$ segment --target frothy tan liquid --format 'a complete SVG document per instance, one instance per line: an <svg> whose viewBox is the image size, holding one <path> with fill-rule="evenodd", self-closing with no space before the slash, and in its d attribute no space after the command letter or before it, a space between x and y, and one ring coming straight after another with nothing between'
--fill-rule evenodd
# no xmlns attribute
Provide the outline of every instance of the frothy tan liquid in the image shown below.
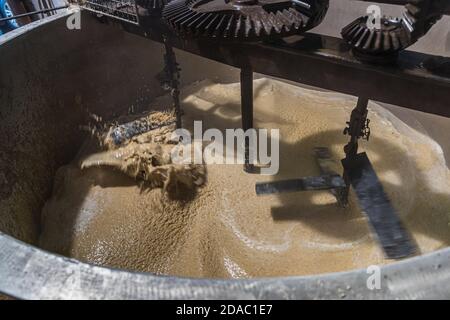
<svg viewBox="0 0 450 320"><path fill-rule="evenodd" d="M95 264L162 274L199 277L239 278L314 274L346 270L387 263L380 248L373 239L366 219L359 209L352 193L348 209L339 208L333 196L326 192L309 192L256 197L255 182L320 174L313 155L313 147L328 146L336 160L336 171L341 172L339 160L343 158L343 147L348 138L341 133L356 101L341 95L311 91L272 80L255 80L255 123L258 128L280 128L280 173L274 177L245 174L241 165L207 165L208 181L188 198L172 199L160 188L142 189L134 178L110 167L91 167L81 170L77 161L60 169L56 178L54 194L44 208L41 244L46 249ZM407 126L381 107L371 103L369 114L372 132L371 141L361 143L361 150L367 152L394 205L417 242L423 254L449 245L450 177L440 147L432 140ZM203 120L203 128L240 128L239 84L221 85L202 81L183 90L184 124L190 130L194 120ZM170 104L169 97L163 97L154 102L155 106ZM81 157L93 156L92 151L84 150Z"/></svg>

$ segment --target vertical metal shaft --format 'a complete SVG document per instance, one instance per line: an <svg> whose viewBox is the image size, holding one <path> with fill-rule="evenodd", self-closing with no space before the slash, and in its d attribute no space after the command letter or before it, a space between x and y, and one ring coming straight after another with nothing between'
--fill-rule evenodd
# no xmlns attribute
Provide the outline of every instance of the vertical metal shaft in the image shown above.
<svg viewBox="0 0 450 320"><path fill-rule="evenodd" d="M240 73L241 103L242 127L244 131L253 128L253 72L251 68L243 68ZM244 157L245 162L244 165L244 170L248 172L252 171L253 164L250 164L249 157L249 138L247 137L245 138Z"/></svg>
<svg viewBox="0 0 450 320"><path fill-rule="evenodd" d="M181 129L182 125L182 112L180 104L179 95L180 94L179 87L179 69L176 60L175 54L172 47L168 42L168 40L164 37L165 55L164 57L166 72L169 78L169 84L173 101L176 117L176 127Z"/></svg>
<svg viewBox="0 0 450 320"><path fill-rule="evenodd" d="M344 148L346 158L350 158L356 155L358 150L358 139L363 136L363 131L366 124L368 103L369 99L365 97L359 97L356 106L352 112L350 121L348 123L349 127L347 128L347 132L351 137L350 141Z"/></svg>
<svg viewBox="0 0 450 320"><path fill-rule="evenodd" d="M350 120L347 124L349 126L345 129L344 134L350 134L350 140L348 144L344 147L344 151L346 155L346 159L350 161L356 157L358 150L358 139L364 135L364 130L366 127L367 120L368 106L369 99L366 97L358 97L357 105L352 111ZM343 177L346 183L346 188L340 191L340 202L345 205L348 203L348 199L350 184L349 178L347 173L344 168Z"/></svg>

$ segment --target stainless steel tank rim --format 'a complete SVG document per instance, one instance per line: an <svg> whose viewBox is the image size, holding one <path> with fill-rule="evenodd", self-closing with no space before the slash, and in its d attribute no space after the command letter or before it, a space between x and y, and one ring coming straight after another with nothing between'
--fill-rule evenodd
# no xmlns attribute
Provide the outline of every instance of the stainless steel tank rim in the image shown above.
<svg viewBox="0 0 450 320"><path fill-rule="evenodd" d="M21 299L441 299L450 298L450 248L380 267L381 287L370 290L366 284L371 274L364 269L345 272L306 276L300 276L238 280L197 279L155 275L108 268L96 266L46 252L4 234L0 232L0 292Z"/></svg>

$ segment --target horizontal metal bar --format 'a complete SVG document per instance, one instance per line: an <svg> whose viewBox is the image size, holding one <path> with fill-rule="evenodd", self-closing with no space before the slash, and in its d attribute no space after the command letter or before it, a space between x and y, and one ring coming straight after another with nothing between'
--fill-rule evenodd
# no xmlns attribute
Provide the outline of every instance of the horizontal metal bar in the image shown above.
<svg viewBox="0 0 450 320"><path fill-rule="evenodd" d="M258 182L255 187L257 195L274 194L286 192L312 191L327 190L346 187L346 185L343 178L338 175L322 175L320 176L308 177L270 182Z"/></svg>
<svg viewBox="0 0 450 320"><path fill-rule="evenodd" d="M341 39L333 37L309 33L302 36L294 36L272 43L262 42L246 43L220 42L212 40L202 40L182 39L172 34L161 21L155 20L148 26L123 25L125 30L152 40L162 42L162 33L166 34L174 47L206 58L240 68L250 68L255 72L329 90L356 96L364 96L372 100L396 105L424 112L450 117L450 58L409 51L401 52L396 63L392 65L377 65L364 63L355 58L350 47Z"/></svg>
<svg viewBox="0 0 450 320"><path fill-rule="evenodd" d="M0 19L0 23L3 22L10 21L8 20L13 20L37 14L45 13L58 10L65 9L69 7L70 6L66 5L64 6L60 6L53 8L46 9L37 11L24 13L9 17L3 18Z"/></svg>

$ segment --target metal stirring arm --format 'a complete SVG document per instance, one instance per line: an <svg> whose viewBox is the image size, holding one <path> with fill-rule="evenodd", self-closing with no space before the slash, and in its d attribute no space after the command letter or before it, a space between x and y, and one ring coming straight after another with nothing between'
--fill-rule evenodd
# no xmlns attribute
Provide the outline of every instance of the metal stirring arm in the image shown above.
<svg viewBox="0 0 450 320"><path fill-rule="evenodd" d="M379 243L382 247L388 259L397 259L407 257L413 255L417 250L416 246L410 235L403 225L396 211L384 190L384 188L375 171L366 153L358 153L358 140L361 138L368 140L370 136L369 120L367 119L368 111L368 104L369 100L365 97L359 97L357 105L352 112L348 127L344 130L344 134L350 135L350 142L343 148L347 157L341 161L344 168L344 178L346 185L343 195L344 199L348 198L350 185L352 186L361 209L367 217Z"/></svg>
<svg viewBox="0 0 450 320"><path fill-rule="evenodd" d="M407 257L417 252L417 248L412 238L403 225L395 209L389 199L366 153L358 153L358 140L362 138L368 140L370 136L369 120L367 119L369 98L360 97L356 106L352 112L344 132L350 136L350 141L344 148L346 156L342 161L344 169L343 178L331 170L331 154L327 148L316 148L315 153L321 172L320 176L260 183L256 183L256 194L261 195L274 194L288 192L309 191L330 190L335 196L339 205L344 206L348 204L350 186L352 186L362 212L367 216L370 225L387 258L396 259Z"/></svg>

